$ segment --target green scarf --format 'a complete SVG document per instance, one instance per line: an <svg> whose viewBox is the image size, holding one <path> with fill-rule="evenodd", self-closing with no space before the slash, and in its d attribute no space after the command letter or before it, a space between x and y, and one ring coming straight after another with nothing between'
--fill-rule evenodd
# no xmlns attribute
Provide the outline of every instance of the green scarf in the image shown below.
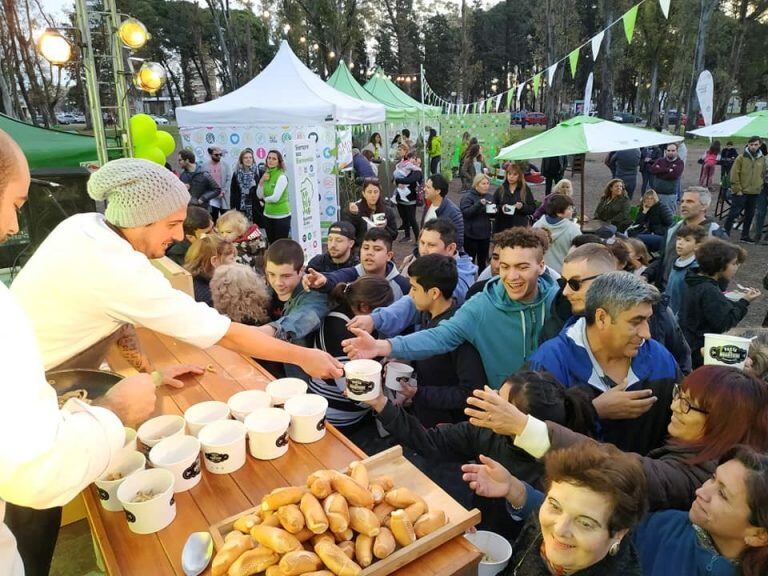
<svg viewBox="0 0 768 576"><path fill-rule="evenodd" d="M290 211L288 193L287 187L283 193L280 200L273 203L269 202L265 203L265 215L278 218L290 215ZM263 187L264 198L271 198L274 193L276 184L278 180L285 172L278 167L268 168L269 179L264 182Z"/></svg>

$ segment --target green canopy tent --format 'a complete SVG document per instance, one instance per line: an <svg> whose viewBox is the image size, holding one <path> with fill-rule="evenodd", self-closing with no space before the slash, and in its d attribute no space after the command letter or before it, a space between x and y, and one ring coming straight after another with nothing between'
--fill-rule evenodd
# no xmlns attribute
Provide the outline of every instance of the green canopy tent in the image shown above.
<svg viewBox="0 0 768 576"><path fill-rule="evenodd" d="M334 88L348 95L361 100L378 104L383 104L386 108L386 118L388 121L405 119L409 113L409 109L401 106L392 106L385 102L379 100L371 93L364 88L353 76L345 62L342 59L333 74L326 82ZM413 111L414 118L419 112Z"/></svg>
<svg viewBox="0 0 768 576"><path fill-rule="evenodd" d="M442 112L442 108L438 106L434 106L423 104L405 93L392 82L383 71L377 69L371 78L364 86L365 90L371 94L381 103L389 107L405 109L409 115L413 114L412 118L417 118L423 115L431 118L440 116Z"/></svg>
<svg viewBox="0 0 768 576"><path fill-rule="evenodd" d="M75 134L59 130L42 128L19 121L0 113L0 129L6 132L21 148L27 159L31 170L43 168L79 168L82 162L97 162L96 142L93 137Z"/></svg>

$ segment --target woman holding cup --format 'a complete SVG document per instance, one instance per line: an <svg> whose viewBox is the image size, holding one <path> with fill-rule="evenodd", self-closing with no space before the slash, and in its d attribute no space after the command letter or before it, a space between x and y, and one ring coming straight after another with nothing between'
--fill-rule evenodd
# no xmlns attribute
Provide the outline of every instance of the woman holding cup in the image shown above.
<svg viewBox="0 0 768 576"><path fill-rule="evenodd" d="M378 178L365 178L363 181L362 198L355 202L351 202L348 207L348 212L345 219L349 221L356 227L356 242L358 246L362 243L362 239L369 228L380 227L386 229L394 241L398 235L396 211L387 203L382 194Z"/></svg>
<svg viewBox="0 0 768 576"><path fill-rule="evenodd" d="M494 232L497 233L512 227L526 227L530 225L530 217L535 212L536 206L533 195L525 180L524 173L520 165L510 161L506 167L504 181L502 185L498 187L494 195L494 201L497 206L497 211Z"/></svg>
<svg viewBox="0 0 768 576"><path fill-rule="evenodd" d="M490 178L484 174L474 176L472 188L463 194L460 204L460 208L464 221L464 249L477 265L479 270L483 270L487 262L492 228L490 219L496 214L497 206L489 195L490 185Z"/></svg>

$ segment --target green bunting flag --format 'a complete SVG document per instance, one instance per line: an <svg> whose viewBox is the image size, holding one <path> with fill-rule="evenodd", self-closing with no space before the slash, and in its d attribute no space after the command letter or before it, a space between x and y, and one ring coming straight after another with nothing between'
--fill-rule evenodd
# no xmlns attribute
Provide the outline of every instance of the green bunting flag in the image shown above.
<svg viewBox="0 0 768 576"><path fill-rule="evenodd" d="M506 101L507 109L511 111L511 102L513 95L513 90L510 89L507 93L506 97Z"/></svg>
<svg viewBox="0 0 768 576"><path fill-rule="evenodd" d="M569 61L571 74L572 78L575 78L580 49L576 47L576 49L572 51L569 55Z"/></svg>
<svg viewBox="0 0 768 576"><path fill-rule="evenodd" d="M633 36L638 10L639 5L636 5L624 14L622 18L625 32L628 42L631 43Z"/></svg>
<svg viewBox="0 0 768 576"><path fill-rule="evenodd" d="M540 73L534 76L532 80L533 88L534 95L537 97L538 96L541 77Z"/></svg>

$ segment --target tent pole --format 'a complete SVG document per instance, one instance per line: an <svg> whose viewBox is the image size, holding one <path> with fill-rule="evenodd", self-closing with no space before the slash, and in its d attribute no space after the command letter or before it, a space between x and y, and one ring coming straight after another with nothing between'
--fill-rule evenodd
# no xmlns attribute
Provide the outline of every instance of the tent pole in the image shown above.
<svg viewBox="0 0 768 576"><path fill-rule="evenodd" d="M586 155L584 155L584 159L582 164L581 175L581 186L580 184L581 192L581 213L580 226L584 226L585 210L585 177L586 159Z"/></svg>

